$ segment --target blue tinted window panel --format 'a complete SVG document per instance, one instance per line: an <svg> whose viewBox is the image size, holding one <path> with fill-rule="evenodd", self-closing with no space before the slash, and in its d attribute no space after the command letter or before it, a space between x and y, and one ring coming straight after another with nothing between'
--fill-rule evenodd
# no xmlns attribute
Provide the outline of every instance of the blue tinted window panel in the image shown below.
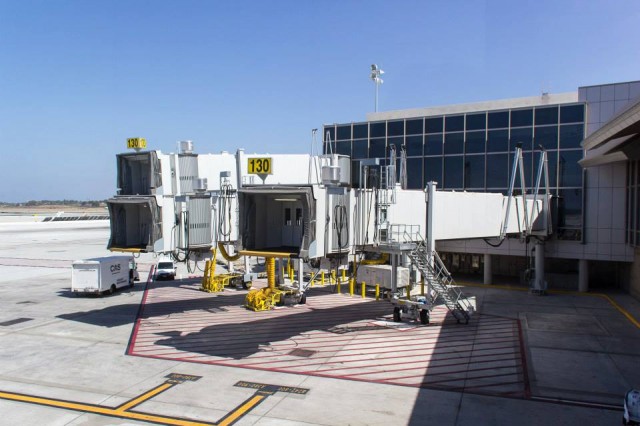
<svg viewBox="0 0 640 426"><path fill-rule="evenodd" d="M583 104L578 105L562 106L560 108L560 123L580 123L584 122L584 110L585 108Z"/></svg>
<svg viewBox="0 0 640 426"><path fill-rule="evenodd" d="M509 111L500 111L498 112L488 112L488 128L492 129L509 128Z"/></svg>
<svg viewBox="0 0 640 426"><path fill-rule="evenodd" d="M558 126L546 126L542 127L536 127L535 132L534 145L536 150L540 146L547 150L554 150L558 149Z"/></svg>
<svg viewBox="0 0 640 426"><path fill-rule="evenodd" d="M351 172L351 176L352 186L355 187L359 188L360 186L360 161L354 160L352 160Z"/></svg>
<svg viewBox="0 0 640 426"><path fill-rule="evenodd" d="M486 187L489 189L499 189L508 188L509 184L509 176L510 172L509 163L509 154L488 154L486 157Z"/></svg>
<svg viewBox="0 0 640 426"><path fill-rule="evenodd" d="M560 126L560 149L577 149L581 148L581 143L584 138L584 124L571 124L569 125L564 125Z"/></svg>
<svg viewBox="0 0 640 426"><path fill-rule="evenodd" d="M328 141L335 141L335 126L325 126L324 129L323 137L323 141L327 142Z"/></svg>
<svg viewBox="0 0 640 426"><path fill-rule="evenodd" d="M443 178L442 174L443 170L443 157L425 157L424 160L424 180L423 184L425 187L428 182L433 181L438 182L440 188L442 186Z"/></svg>
<svg viewBox="0 0 640 426"><path fill-rule="evenodd" d="M409 135L414 135L423 134L424 132L424 119L420 118L421 119L414 119L406 120L406 134Z"/></svg>
<svg viewBox="0 0 640 426"><path fill-rule="evenodd" d="M353 127L353 138L356 139L368 138L368 124L354 124Z"/></svg>
<svg viewBox="0 0 640 426"><path fill-rule="evenodd" d="M447 132L464 131L464 115L459 115L457 116L446 116L445 121L445 131Z"/></svg>
<svg viewBox="0 0 640 426"><path fill-rule="evenodd" d="M375 123L370 123L370 138L385 137L386 135L386 122L373 122Z"/></svg>
<svg viewBox="0 0 640 426"><path fill-rule="evenodd" d="M343 155L351 156L351 141L337 141L335 144L335 153Z"/></svg>
<svg viewBox="0 0 640 426"><path fill-rule="evenodd" d="M552 107L541 107L535 109L535 125L543 125L558 124L558 109L557 105Z"/></svg>
<svg viewBox="0 0 640 426"><path fill-rule="evenodd" d="M464 133L461 132L457 133L445 133L444 154L464 154Z"/></svg>
<svg viewBox="0 0 640 426"><path fill-rule="evenodd" d="M448 157L444 157L444 176L443 189L463 189L464 181L464 156L450 156Z"/></svg>
<svg viewBox="0 0 640 426"><path fill-rule="evenodd" d="M481 131L466 132L465 153L485 153L485 130Z"/></svg>
<svg viewBox="0 0 640 426"><path fill-rule="evenodd" d="M558 226L564 228L581 228L582 222L582 189L563 189L558 192Z"/></svg>
<svg viewBox="0 0 640 426"><path fill-rule="evenodd" d="M386 138L377 138L375 139L370 139L369 158L386 158Z"/></svg>
<svg viewBox="0 0 640 426"><path fill-rule="evenodd" d="M337 126L337 140L342 140L351 139L351 125L346 125L342 126Z"/></svg>
<svg viewBox="0 0 640 426"><path fill-rule="evenodd" d="M443 134L429 134L425 136L425 148L424 156L437 155L443 155Z"/></svg>
<svg viewBox="0 0 640 426"><path fill-rule="evenodd" d="M502 130L489 130L487 133L487 152L509 152L509 134L507 129Z"/></svg>
<svg viewBox="0 0 640 426"><path fill-rule="evenodd" d="M416 135L414 136L406 136L406 152L407 156L423 156L423 135ZM442 144L440 141L440 154L442 151Z"/></svg>
<svg viewBox="0 0 640 426"><path fill-rule="evenodd" d="M577 150L573 151L559 151L559 187L582 187L582 169L578 162L582 159L583 155L582 150Z"/></svg>
<svg viewBox="0 0 640 426"><path fill-rule="evenodd" d="M397 121L388 121L387 126L387 135L390 136L400 136L404 135L404 120L401 120Z"/></svg>
<svg viewBox="0 0 640 426"><path fill-rule="evenodd" d="M423 175L422 171L423 165L423 158L408 158L407 161L407 189L423 189Z"/></svg>
<svg viewBox="0 0 640 426"><path fill-rule="evenodd" d="M466 119L466 130L482 130L486 128L486 113L480 113L478 114L467 114Z"/></svg>
<svg viewBox="0 0 640 426"><path fill-rule="evenodd" d="M368 139L362 139L360 140L353 140L352 149L352 159L364 159L368 158Z"/></svg>
<svg viewBox="0 0 640 426"><path fill-rule="evenodd" d="M511 127L518 127L531 126L533 123L533 109L523 109L521 110L511 110Z"/></svg>
<svg viewBox="0 0 640 426"><path fill-rule="evenodd" d="M527 151L531 151L533 147L533 129L529 127L527 128L511 129L510 146L510 151L515 151L516 146L520 143L523 150Z"/></svg>
<svg viewBox="0 0 640 426"><path fill-rule="evenodd" d="M442 133L443 131L443 124L444 120L443 117L431 117L425 119L425 133Z"/></svg>
<svg viewBox="0 0 640 426"><path fill-rule="evenodd" d="M482 190L486 187L484 181L485 175L485 155L465 155L464 172L464 185L465 189L478 189Z"/></svg>

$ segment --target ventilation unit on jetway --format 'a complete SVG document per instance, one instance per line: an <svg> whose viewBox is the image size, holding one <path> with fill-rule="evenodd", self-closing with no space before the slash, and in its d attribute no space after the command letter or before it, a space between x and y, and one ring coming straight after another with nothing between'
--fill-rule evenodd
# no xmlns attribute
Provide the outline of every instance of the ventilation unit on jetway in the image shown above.
<svg viewBox="0 0 640 426"><path fill-rule="evenodd" d="M177 248L184 250L206 250L210 249L213 243L212 234L212 218L211 197L206 193L201 195L192 195L177 199L176 212L179 218Z"/></svg>
<svg viewBox="0 0 640 426"><path fill-rule="evenodd" d="M162 172L160 159L155 151L147 152L117 154L117 175L118 195L150 195L154 194L156 189L162 186Z"/></svg>
<svg viewBox="0 0 640 426"><path fill-rule="evenodd" d="M107 249L114 251L129 251L152 252L157 241L162 238L162 218L161 209L157 204L154 197L118 197L107 200L107 205L109 210L111 231L111 235Z"/></svg>

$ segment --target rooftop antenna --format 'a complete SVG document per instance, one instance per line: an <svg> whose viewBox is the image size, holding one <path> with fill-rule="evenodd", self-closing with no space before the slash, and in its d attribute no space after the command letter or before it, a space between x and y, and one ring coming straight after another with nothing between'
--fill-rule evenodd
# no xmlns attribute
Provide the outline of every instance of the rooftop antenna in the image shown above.
<svg viewBox="0 0 640 426"><path fill-rule="evenodd" d="M375 112L379 111L378 110L378 96L379 86L384 82L380 76L385 72L379 68L377 64L371 64L371 71L370 76L371 80L375 83Z"/></svg>

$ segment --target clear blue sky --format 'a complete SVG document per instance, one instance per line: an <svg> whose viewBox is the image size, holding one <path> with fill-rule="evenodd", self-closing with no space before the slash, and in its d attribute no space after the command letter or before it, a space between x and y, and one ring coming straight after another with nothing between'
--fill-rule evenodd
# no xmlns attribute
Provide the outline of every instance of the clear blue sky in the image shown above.
<svg viewBox="0 0 640 426"><path fill-rule="evenodd" d="M389 110L537 95L543 87L552 92L575 91L578 86L640 79L640 4L637 0L595 1L333 1L118 1L0 0L0 202L67 198L84 200L103 199L115 194L115 153L125 151L126 137L145 136L151 149L174 152L177 140L192 139L197 152L235 151L240 146L252 152L309 152L312 128L320 128L324 123L361 121L374 108L374 85L368 78L370 64L377 63L386 71L380 93L379 110Z"/></svg>

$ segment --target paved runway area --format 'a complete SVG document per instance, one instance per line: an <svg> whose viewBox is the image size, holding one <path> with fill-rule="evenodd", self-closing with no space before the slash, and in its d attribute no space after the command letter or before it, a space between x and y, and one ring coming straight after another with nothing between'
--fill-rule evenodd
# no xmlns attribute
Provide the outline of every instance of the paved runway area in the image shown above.
<svg viewBox="0 0 640 426"><path fill-rule="evenodd" d="M72 260L107 255L108 222L81 223L0 223L0 425L129 425L136 424L343 425L436 424L440 425L503 424L606 425L620 423L622 395L631 387L640 387L640 329L603 297L561 294L540 297L494 287L466 287L464 291L476 299L479 312L467 326L454 323L443 310L436 310L428 327L410 323L399 325L389 321L390 310L387 303L330 293L324 288L314 289L305 305L258 313L242 309L243 291L230 290L218 295L200 292L183 265L178 271L185 279L172 282L142 283L107 297L73 297L69 291ZM611 293L612 299L635 319L640 318L640 304L629 296ZM139 260L142 278L156 259L144 254Z"/></svg>

